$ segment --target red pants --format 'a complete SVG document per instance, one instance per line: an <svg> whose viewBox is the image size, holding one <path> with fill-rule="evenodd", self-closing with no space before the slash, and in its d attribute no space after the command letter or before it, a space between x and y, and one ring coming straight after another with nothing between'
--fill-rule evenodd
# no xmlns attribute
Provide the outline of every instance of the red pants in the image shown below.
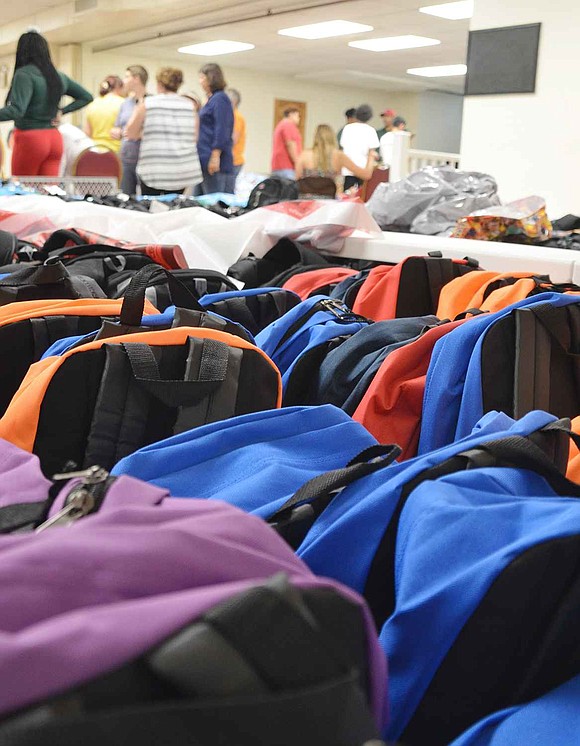
<svg viewBox="0 0 580 746"><path fill-rule="evenodd" d="M63 143L61 133L55 128L50 129L28 130L15 129L12 159L12 176L58 176L63 152Z"/></svg>

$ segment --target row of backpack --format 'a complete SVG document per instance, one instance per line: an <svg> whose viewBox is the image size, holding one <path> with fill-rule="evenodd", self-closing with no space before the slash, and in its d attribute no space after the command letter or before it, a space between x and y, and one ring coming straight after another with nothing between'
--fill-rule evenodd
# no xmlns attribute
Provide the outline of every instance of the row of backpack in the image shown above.
<svg viewBox="0 0 580 746"><path fill-rule="evenodd" d="M580 670L576 655L577 486L564 477L570 444L566 424L545 413L474 408L472 379L487 331L509 317L514 328L500 325L495 349L505 355L524 338L513 313L533 309L534 323L552 323L555 341L573 354L575 297L556 292L528 298L501 312L441 324L432 305L421 315L372 322L335 297L317 295L302 301L292 290L275 286L196 297L196 287L153 265L131 273L123 301L103 298L42 299L42 283L25 279L37 299L0 306L0 341L14 365L0 436L23 449L6 450L35 476L9 483L0 505L0 523L12 556L4 585L35 600L41 587L46 601L18 614L9 599L4 629L15 636L4 649L16 692L3 703L5 743L141 742L152 743L177 726L175 742L222 743L249 742L363 744L384 718L383 736L409 744L448 743L489 729L568 694ZM305 400L326 364L326 390L364 398L375 385L377 397L396 393L391 425L399 423L401 437L376 438L346 408ZM175 620L148 629L154 607L173 608L174 596L203 588L203 607L182 607L182 619L202 621L191 631ZM461 414L462 432L445 428L442 443L423 445L426 394L439 404L432 431ZM339 581L318 605L296 592L302 571L306 586L322 584L312 573ZM390 664L388 676L359 595L365 596ZM161 313L145 299L151 283L175 302ZM404 268L380 268L405 304ZM61 669L59 640L78 639L87 656L71 645L70 663ZM242 579L256 591L247 607L228 586ZM467 262L439 291L479 272ZM412 428L415 444L401 461L400 448L376 442L404 442ZM211 690L217 672L226 672L232 689ZM190 578L190 561L202 565L210 579ZM377 378L388 362L398 390ZM296 552L298 559L265 524L246 513L265 518ZM519 392L533 370L522 362L517 380ZM241 641L254 670L238 668ZM212 657L205 662L194 644L211 644ZM72 477L56 498L57 472ZM547 373L565 368L555 354L548 361ZM563 387L557 381L547 411L552 411ZM131 632L132 648L117 632L124 624ZM71 593L79 572L88 586ZM289 608L301 612L302 622L286 618ZM276 672L263 667L279 651ZM251 677L267 680L271 697ZM257 697L238 700L247 685ZM355 604L355 617L345 611L344 599ZM297 711L309 710L311 719L297 720ZM280 570L291 580L268 580ZM4 475L16 470L6 456ZM279 600L286 593L282 612L270 599ZM432 263L429 276L443 276ZM255 557L250 569L240 558ZM114 639L115 655L104 653ZM263 570L258 562L275 555ZM320 633L309 638L308 625Z"/></svg>
<svg viewBox="0 0 580 746"><path fill-rule="evenodd" d="M386 665L368 608L360 596L339 583L316 577L266 522L223 502L172 498L169 491L131 477L110 475L107 470L142 447L200 429L205 423L232 422L247 414L279 411L282 381L274 364L254 342L253 334L300 300L292 293L274 288L271 293L233 293L234 284L214 273L168 271L142 254L99 245L53 246L45 257L9 266L0 286L0 343L5 362L0 373L2 421L0 447L0 547L4 594L0 618L0 742L8 746L96 744L230 744L303 743L357 746L378 736L385 719Z"/></svg>

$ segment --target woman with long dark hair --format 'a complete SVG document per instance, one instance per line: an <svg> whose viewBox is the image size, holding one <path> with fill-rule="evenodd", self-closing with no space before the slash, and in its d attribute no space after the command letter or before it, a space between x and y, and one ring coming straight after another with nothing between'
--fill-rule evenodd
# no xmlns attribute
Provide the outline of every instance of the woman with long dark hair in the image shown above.
<svg viewBox="0 0 580 746"><path fill-rule="evenodd" d="M14 74L4 107L0 109L0 121L14 120L15 126L12 160L12 174L18 176L58 176L63 149L62 138L57 128L57 117L82 108L92 101L91 94L54 67L46 39L37 32L29 31L20 37L17 48ZM73 97L74 101L59 110L62 95Z"/></svg>

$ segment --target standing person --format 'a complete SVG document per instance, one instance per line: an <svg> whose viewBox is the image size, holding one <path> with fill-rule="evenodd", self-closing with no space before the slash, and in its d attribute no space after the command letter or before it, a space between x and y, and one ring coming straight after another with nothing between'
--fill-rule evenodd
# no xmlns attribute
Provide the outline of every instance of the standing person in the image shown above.
<svg viewBox="0 0 580 746"><path fill-rule="evenodd" d="M359 168L365 168L370 151L379 149L379 142L376 130L368 124L373 115L372 108L367 104L363 104L356 109L356 122L346 125L341 136L341 145L344 152ZM355 176L351 170L343 167L342 172L345 177L344 184L345 191L353 186L362 184L362 180Z"/></svg>
<svg viewBox="0 0 580 746"><path fill-rule="evenodd" d="M356 122L356 108L348 108L344 114L346 119L346 123L340 128L337 134L337 140L339 144L340 149L340 142L343 131L345 126L352 123Z"/></svg>
<svg viewBox="0 0 580 746"><path fill-rule="evenodd" d="M123 90L123 82L119 76L111 75L102 81L99 87L99 98L87 107L84 130L86 135L94 140L96 145L106 147L118 153L121 146L121 141L112 137L111 133L114 127L121 106L124 100L121 94Z"/></svg>
<svg viewBox="0 0 580 746"><path fill-rule="evenodd" d="M234 170L231 183L231 190L234 194L237 177L241 170L245 162L246 132L246 120L239 110L241 99L240 93L235 89L229 88L227 92L232 103L234 115L233 135L232 139L233 143L232 153Z"/></svg>
<svg viewBox="0 0 580 746"><path fill-rule="evenodd" d="M226 84L221 67L214 63L208 63L199 70L199 82L208 99L199 112L199 125L198 148L203 175L203 182L197 193L207 194L219 192L232 193L232 176L234 172L232 149L232 140L234 121L234 113L231 101L225 92Z"/></svg>
<svg viewBox="0 0 580 746"><path fill-rule="evenodd" d="M329 125L321 124L316 128L312 149L305 149L300 155L296 164L296 178L315 177L331 178L334 182L340 174L343 167L347 168L353 172L355 176L363 180L368 180L372 175L376 159L376 154L374 150L369 150L366 165L362 169L355 163L342 151L338 147L336 135Z"/></svg>
<svg viewBox="0 0 580 746"><path fill-rule="evenodd" d="M276 125L273 136L273 148L271 166L272 176L279 176L295 180L295 165L302 151L302 138L298 126L300 122L300 111L295 107L290 107L285 110L283 119Z"/></svg>
<svg viewBox="0 0 580 746"><path fill-rule="evenodd" d="M195 138L195 118L194 103L189 99L177 93L183 82L183 75L180 69L166 67L161 69L156 75L158 95L146 96L143 101L137 105L125 131L129 140L141 140L139 158L136 171L140 181L142 194L151 196L172 193L182 194L186 187L200 183L202 176Z"/></svg>
<svg viewBox="0 0 580 746"><path fill-rule="evenodd" d="M19 38L16 54L14 75L4 108L0 108L0 121L15 121L14 143L12 158L12 174L18 176L58 176L63 150L62 138L57 128L57 118L64 114L80 109L92 101L91 94L63 73L57 71L52 62L47 41L37 31L29 31ZM71 97L75 100L59 111L59 103L63 94Z"/></svg>
<svg viewBox="0 0 580 746"><path fill-rule="evenodd" d="M393 126L393 122L396 115L393 109L387 109L380 113L383 123L383 127L377 130L377 135L380 141L381 137L388 132L392 130Z"/></svg>
<svg viewBox="0 0 580 746"><path fill-rule="evenodd" d="M146 86L148 79L148 71L140 65L133 65L128 67L125 73L123 84L127 97L122 103L110 136L115 140L121 141L120 154L123 170L121 185L121 192L133 196L136 192L138 180L136 170L139 157L140 145L140 139L128 139L124 131L138 105L142 103L146 95Z"/></svg>
<svg viewBox="0 0 580 746"><path fill-rule="evenodd" d="M395 117L391 131L385 133L380 140L380 152L381 160L384 166L391 167L393 156L394 143L395 139L394 136L397 131L406 131L406 121L401 117Z"/></svg>

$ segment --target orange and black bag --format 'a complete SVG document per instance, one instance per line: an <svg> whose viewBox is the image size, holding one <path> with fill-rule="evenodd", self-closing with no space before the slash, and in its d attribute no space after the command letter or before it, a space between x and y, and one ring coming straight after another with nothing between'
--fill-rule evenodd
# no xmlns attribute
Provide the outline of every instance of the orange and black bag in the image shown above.
<svg viewBox="0 0 580 746"><path fill-rule="evenodd" d="M119 460L143 446L204 424L247 413L279 407L281 403L281 381L279 372L267 355L245 339L212 329L179 327L100 339L68 350L59 357L49 357L32 365L0 422L0 437L38 455L44 473L48 476L72 468L84 468L96 464L109 469Z"/></svg>
<svg viewBox="0 0 580 746"><path fill-rule="evenodd" d="M473 309L477 309L493 313L528 297L545 292L553 292L576 293L580 291L580 287L570 283L558 284L552 282L548 276L542 276L529 272L498 273L494 272L480 272L455 279L442 289L437 310L438 318L455 318L459 315Z"/></svg>

